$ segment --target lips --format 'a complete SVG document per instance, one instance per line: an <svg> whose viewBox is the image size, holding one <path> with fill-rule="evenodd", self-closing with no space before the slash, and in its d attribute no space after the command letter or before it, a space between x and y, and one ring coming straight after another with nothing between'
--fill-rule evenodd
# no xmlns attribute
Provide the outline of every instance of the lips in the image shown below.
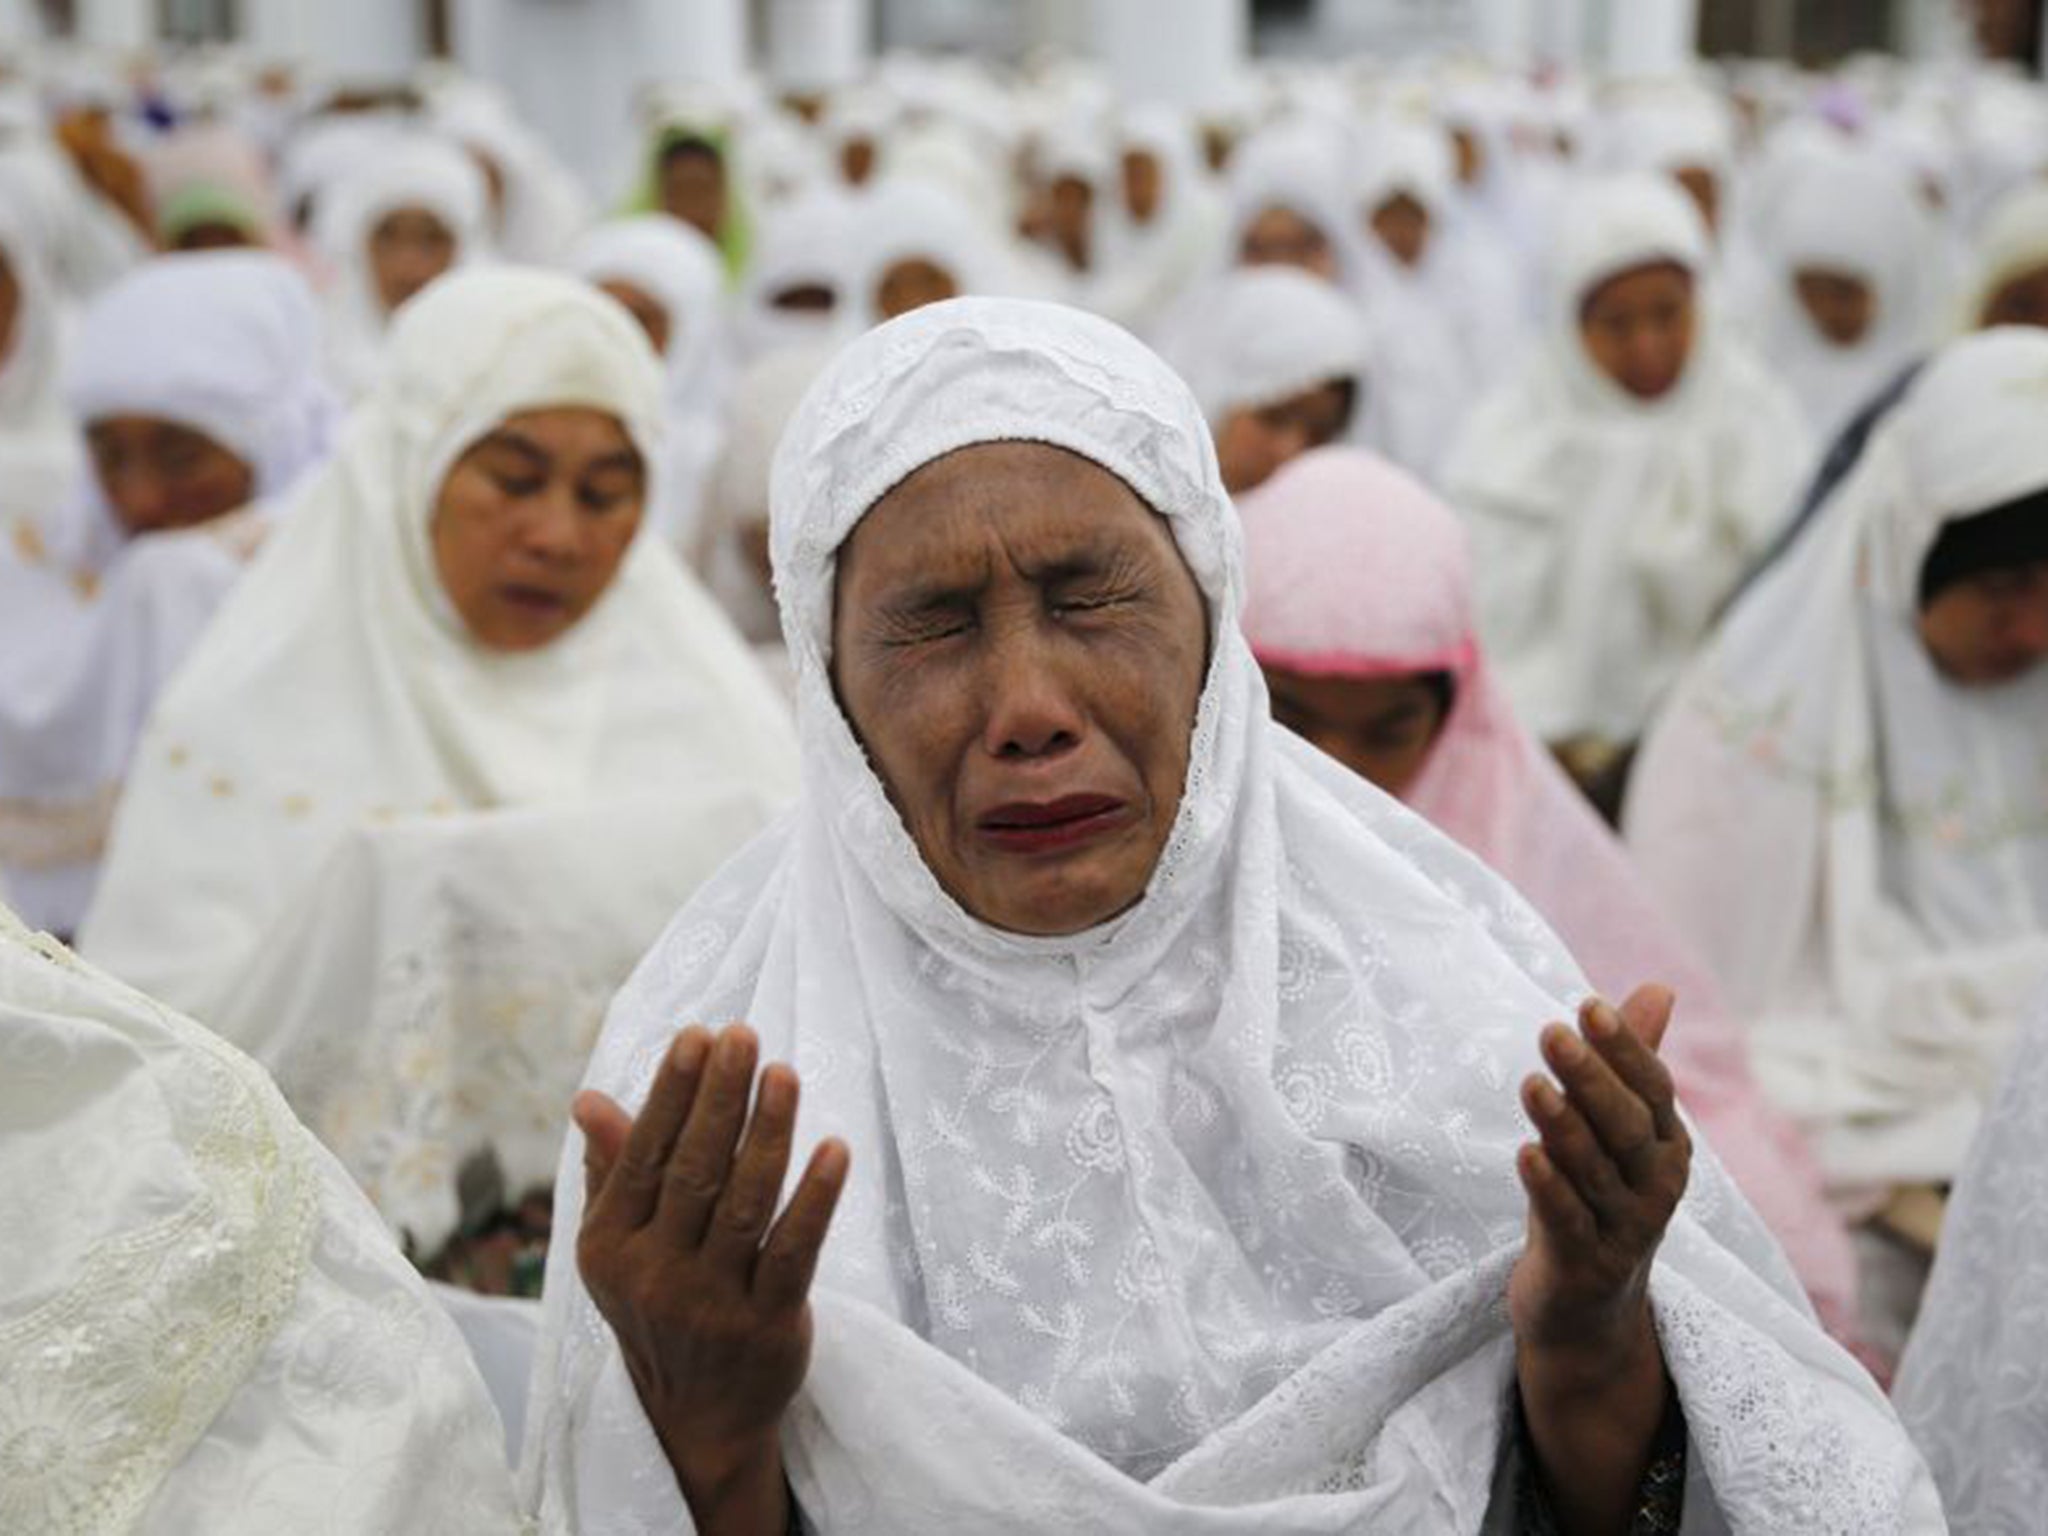
<svg viewBox="0 0 2048 1536"><path fill-rule="evenodd" d="M506 584L499 589L504 600L513 606L535 614L555 614L566 610L569 604L566 597L549 589L518 584Z"/></svg>
<svg viewBox="0 0 2048 1536"><path fill-rule="evenodd" d="M997 807L978 818L977 827L985 839L1007 852L1021 853L1065 851L1122 828L1131 818L1127 803L1110 795L1076 794L1045 802L1016 802Z"/></svg>

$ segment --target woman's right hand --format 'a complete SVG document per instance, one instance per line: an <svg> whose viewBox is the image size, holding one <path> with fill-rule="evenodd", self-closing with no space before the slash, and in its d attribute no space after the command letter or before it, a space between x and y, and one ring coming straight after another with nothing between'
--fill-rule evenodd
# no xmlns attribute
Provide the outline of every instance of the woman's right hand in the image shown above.
<svg viewBox="0 0 2048 1536"><path fill-rule="evenodd" d="M850 1163L845 1145L832 1139L820 1144L779 1219L775 1212L792 1148L799 1080L787 1065L767 1066L753 1094L758 1043L751 1029L735 1024L716 1034L694 1025L675 1037L637 1120L600 1092L578 1094L573 1115L586 1140L587 1202L577 1242L578 1265L586 1286L616 1334L640 1401L659 1437L700 1532L782 1534L790 1518L778 1438L781 1418L804 1380L813 1339L808 1290Z"/></svg>

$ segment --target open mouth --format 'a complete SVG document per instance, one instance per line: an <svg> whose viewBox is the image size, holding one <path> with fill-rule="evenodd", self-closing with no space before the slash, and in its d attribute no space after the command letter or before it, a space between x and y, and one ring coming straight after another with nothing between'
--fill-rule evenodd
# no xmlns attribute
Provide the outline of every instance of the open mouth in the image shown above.
<svg viewBox="0 0 2048 1536"><path fill-rule="evenodd" d="M1130 818L1128 803L1107 795L1078 794L1046 802L1019 802L1000 806L983 815L977 822L979 832L994 845L1008 852L1035 853L1069 849L1124 827Z"/></svg>

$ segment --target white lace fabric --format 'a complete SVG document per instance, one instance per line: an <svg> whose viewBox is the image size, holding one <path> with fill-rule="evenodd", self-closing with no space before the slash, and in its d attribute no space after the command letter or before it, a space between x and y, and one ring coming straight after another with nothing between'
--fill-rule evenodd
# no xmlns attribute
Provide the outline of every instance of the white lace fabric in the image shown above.
<svg viewBox="0 0 2048 1536"><path fill-rule="evenodd" d="M1059 307L971 299L929 308L867 335L830 367L793 424L778 464L773 533L785 627L798 674L806 795L795 817L731 864L679 915L614 1004L588 1080L635 1105L680 1023L746 1018L805 1079L805 1134L846 1137L854 1170L819 1272L817 1353L783 1438L805 1516L821 1531L1285 1531L1486 1528L1512 1353L1503 1295L1526 1215L1512 1159L1527 1130L1515 1102L1543 1021L1564 1015L1584 983L1542 923L1503 883L1422 821L1271 725L1259 673L1236 627L1241 582L1236 533L1195 401L1152 355L1113 327ZM831 698L826 656L834 551L877 496L919 465L973 442L1050 441L1108 466L1166 518L1210 606L1215 638L1179 819L1143 902L1110 925L1060 939L1022 939L979 924L936 885ZM1924 1472L1869 1379L1815 1328L1768 1236L1710 1158L1702 1158L1652 1289L1673 1372L1727 1530L1941 1530ZM687 1516L565 1240L551 1254L526 1491L547 1529L596 1533L688 1528ZM557 1184L557 1230L572 1234L581 1218L580 1141L572 1133Z"/></svg>
<svg viewBox="0 0 2048 1536"><path fill-rule="evenodd" d="M2048 1492L2048 1163L2041 1155L2048 1138L2048 995L2038 998L2007 1062L2001 1083L1950 1195L1936 1261L1899 1373L1894 1401L1930 1464L1954 1527L1959 1531L2017 1533L2037 1529Z"/></svg>
<svg viewBox="0 0 2048 1536"><path fill-rule="evenodd" d="M421 1529L497 1532L518 1528L495 1425L466 1356L345 1178L296 1123L260 1069L218 1039L88 968L0 907L0 1219L9 1238L0 1255L0 1530L47 1533L396 1529L423 1514Z"/></svg>
<svg viewBox="0 0 2048 1536"><path fill-rule="evenodd" d="M1997 686L1964 687L1946 678L1916 629L1918 575L1944 524L2048 487L2048 445L2038 426L2048 388L2048 340L2032 329L1999 329L1957 341L1926 368L1798 542L1736 603L1646 739L1633 774L1624 829L1643 871L1749 1019L1759 1079L1779 1106L1804 1124L1831 1182L1842 1188L1954 1177L2024 1007L2048 977L2048 672L2039 669Z"/></svg>

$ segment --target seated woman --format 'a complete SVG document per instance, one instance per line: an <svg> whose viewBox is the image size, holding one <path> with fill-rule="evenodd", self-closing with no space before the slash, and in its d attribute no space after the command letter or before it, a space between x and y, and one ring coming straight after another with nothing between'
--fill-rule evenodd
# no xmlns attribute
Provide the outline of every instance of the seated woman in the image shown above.
<svg viewBox="0 0 2048 1536"><path fill-rule="evenodd" d="M1200 311L1183 326L1172 356L1194 391L1213 432L1225 488L1234 496L1260 485L1290 459L1310 449L1349 438L1370 390L1367 381L1368 346L1362 316L1340 291L1304 272L1278 266L1230 273L1206 291Z"/></svg>
<svg viewBox="0 0 2048 1536"><path fill-rule="evenodd" d="M880 323L923 305L970 293L987 292L1004 282L998 267L999 250L993 232L979 226L973 208L946 188L930 181L897 177L880 181L857 203L852 222L851 296L854 320L862 326Z"/></svg>
<svg viewBox="0 0 2048 1536"><path fill-rule="evenodd" d="M1474 238L1467 211L1459 201L1448 138L1429 124L1392 120L1376 124L1363 138L1364 164L1352 196L1363 245L1361 296L1372 321L1376 355L1401 358L1400 380L1377 393L1369 419L1374 443L1394 462L1430 480L1437 476L1487 377L1519 357L1527 342L1523 295L1512 263L1496 245Z"/></svg>
<svg viewBox="0 0 2048 1536"><path fill-rule="evenodd" d="M1644 175L1591 184L1565 204L1551 261L1552 309L1545 342L1530 362L1479 405L1446 472L1446 494L1471 522L1479 627L1518 715L1605 802L1612 775L1740 576L1787 517L1812 451L1789 398L1721 327L1707 286L1710 262L1705 232L1692 202L1665 177Z"/></svg>
<svg viewBox="0 0 2048 1536"><path fill-rule="evenodd" d="M1954 1531L2027 1531L2039 1522L2041 1490L2048 1481L2048 1319L2043 1312L2048 1202L2048 1163L2040 1154L2048 1139L2048 998L2036 998L2003 1068L1996 1094L1956 1180L1941 1227L1941 1243L1894 1391L1899 1412L1929 1463Z"/></svg>
<svg viewBox="0 0 2048 1536"><path fill-rule="evenodd" d="M1766 1106L1749 1070L1747 1040L1704 967L1678 938L1618 843L1555 763L1520 725L1493 679L1473 626L1464 530L1454 514L1411 477L1364 450L1324 449L1297 459L1239 505L1246 532L1247 592L1243 628L1266 679L1276 719L1426 817L1504 876L1552 926L1597 988L1618 996L1637 975L1656 975L1678 991L1678 1018L1663 1048L1679 1097L1779 1240L1831 1333L1850 1342L1856 1338L1855 1267L1845 1228L1822 1200L1819 1170L1795 1130Z"/></svg>
<svg viewBox="0 0 2048 1536"><path fill-rule="evenodd" d="M1225 248L1233 268L1295 268L1332 286L1357 309L1359 319L1342 330L1363 335L1361 350L1370 354L1374 386L1358 404L1357 435L1417 472L1433 474L1441 457L1447 421L1469 403L1472 391L1458 337L1439 310L1416 301L1397 261L1381 254L1381 245L1356 213L1348 143L1329 125L1295 121L1259 132L1233 156L1229 177L1230 233ZM1193 290L1162 339L1170 357L1186 349L1181 333L1207 330L1225 277Z"/></svg>
<svg viewBox="0 0 2048 1536"><path fill-rule="evenodd" d="M1143 336L1163 322L1188 290L1215 268L1227 214L1220 195L1201 162L1201 146L1192 119L1175 109L1156 104L1134 108L1124 118L1118 131L1117 196L1108 269L1090 296L1097 310Z"/></svg>
<svg viewBox="0 0 2048 1536"><path fill-rule="evenodd" d="M362 396L379 380L393 314L404 302L446 272L477 258L487 245L488 186L476 163L462 148L436 136L416 133L393 137L321 195L316 236L318 249L333 271L324 316L330 382L350 400Z"/></svg>
<svg viewBox="0 0 2048 1536"><path fill-rule="evenodd" d="M89 903L109 818L149 708L237 580L283 497L328 447L334 403L319 378L317 313L310 290L284 260L266 253L222 252L155 258L112 287L89 308L73 340L67 419L82 423L89 470L38 507L20 505L0 557L0 864L20 911L38 925L68 935ZM36 482L24 477L5 496L27 495Z"/></svg>
<svg viewBox="0 0 2048 1536"><path fill-rule="evenodd" d="M724 396L731 379L730 339L724 312L724 277L717 248L692 227L663 214L643 214L604 224L585 237L571 257L571 268L624 305L640 325L664 363L666 382L665 432L651 531L675 549L688 549L694 545L708 478L725 437Z"/></svg>
<svg viewBox="0 0 2048 1536"><path fill-rule="evenodd" d="M958 299L870 331L830 364L782 444L772 517L778 591L797 676L806 786L796 814L727 867L677 918L614 1004L563 1159L552 1257L526 1476L546 1530L785 1531L793 1499L814 1530L1257 1531L1628 1529L1638 1509L1703 1530L1940 1530L1928 1480L1874 1385L1810 1320L1770 1240L1708 1155L1695 1159L1655 1050L1671 1000L1654 986L1545 1030L1587 994L1572 961L1521 901L1471 856L1273 722L1241 632L1238 528L1195 400L1161 361L1112 324L1052 305ZM822 1141L775 1217L795 1144L798 1073ZM715 1037L687 1021L744 1019Z"/></svg>
<svg viewBox="0 0 2048 1536"><path fill-rule="evenodd" d="M741 361L747 365L783 347L833 346L860 323L847 269L855 203L837 190L816 188L773 210L763 221L739 295L735 329Z"/></svg>
<svg viewBox="0 0 2048 1536"><path fill-rule="evenodd" d="M2034 182L2019 188L1993 207L1978 235L1975 266L1965 287L1959 316L1963 329L1978 329L2001 325L2048 326L2048 184Z"/></svg>
<svg viewBox="0 0 2048 1536"><path fill-rule="evenodd" d="M2048 333L2006 327L1958 341L1929 364L1794 545L1735 604L1646 742L1626 812L1627 837L1651 883L1724 982L1739 1014L1753 1022L1753 1053L1764 1090L1806 1129L1839 1201L1855 1215L1877 1212L1904 1186L1942 1185L1954 1177L2021 1008L2048 976L2048 827L2039 812L2048 786L2048 482L2037 402L2048 389Z"/></svg>
<svg viewBox="0 0 2048 1536"><path fill-rule="evenodd" d="M0 906L0 1199L9 1238L0 1274L0 1505L11 1531L112 1530L166 1536L195 1531L245 1536L289 1530L430 1530L492 1536L519 1528L497 1420L462 1341L343 1173L296 1121L259 1068L216 1036L91 968Z"/></svg>
<svg viewBox="0 0 2048 1536"><path fill-rule="evenodd" d="M1830 441L1865 403L1928 345L1947 274L1939 260L1937 232L1907 170L1876 150L1837 145L1801 156L1773 192L1755 279L1763 288L1750 302L1752 328L1766 361L1796 396L1816 437Z"/></svg>
<svg viewBox="0 0 2048 1536"><path fill-rule="evenodd" d="M113 971L251 1050L422 1258L436 1254L463 1219L457 1173L479 1222L546 1182L565 1104L606 999L663 916L793 788L794 758L786 711L715 607L659 541L638 537L661 414L661 373L645 338L621 308L572 278L507 270L454 276L412 305L394 333L388 381L359 408L339 456L308 484L257 566L157 707L112 832L104 883L81 931L82 947Z"/></svg>
<svg viewBox="0 0 2048 1536"><path fill-rule="evenodd" d="M749 256L750 221L730 166L729 132L723 124L675 119L658 126L648 150L645 177L637 204L645 211L660 211L698 230L719 248L729 282L745 271Z"/></svg>

